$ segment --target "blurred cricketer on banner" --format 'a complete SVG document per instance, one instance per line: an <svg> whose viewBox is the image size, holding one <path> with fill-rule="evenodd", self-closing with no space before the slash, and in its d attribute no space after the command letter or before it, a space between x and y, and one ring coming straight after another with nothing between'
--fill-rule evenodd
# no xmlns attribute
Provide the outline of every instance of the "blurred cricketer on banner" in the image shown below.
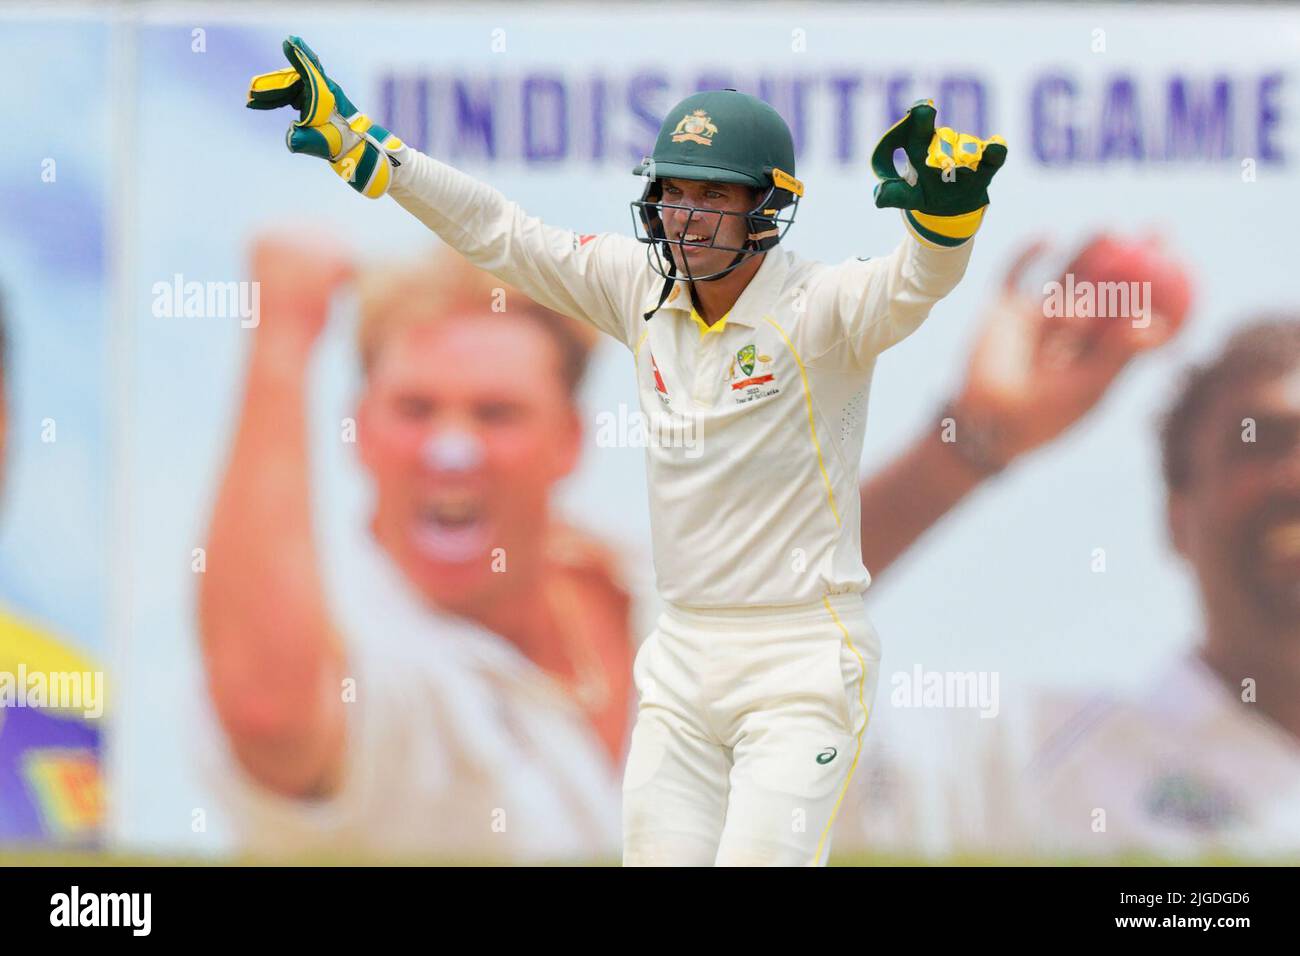
<svg viewBox="0 0 1300 956"><path fill-rule="evenodd" d="M614 556L601 544L554 519L552 489L575 466L582 436L575 396L594 336L589 328L536 305L451 253L360 275L358 349L365 382L355 411L357 448L373 493L364 516L313 529L312 501L322 493L310 470L308 372L333 299L353 270L345 253L322 239L267 237L255 241L251 259L263 312L248 369L238 431L213 514L200 597L200 627L209 692L222 733L206 751L206 766L244 850L271 856L325 854L507 860L585 859L617 852L618 780L632 720L630 599ZM492 311L493 291L506 294L509 312Z"/></svg>
<svg viewBox="0 0 1300 956"><path fill-rule="evenodd" d="M0 605L0 845L33 845L92 846L100 842L104 808L100 760L102 739L99 717L84 707L67 707L47 691L68 679L94 675L99 670L62 639ZM4 317L0 311L0 464L3 468L8 419L5 389L7 353ZM94 706L102 716L102 700Z"/></svg>
<svg viewBox="0 0 1300 956"><path fill-rule="evenodd" d="M633 353L643 413L652 424L647 460L655 572L666 610L636 656L635 677L640 703L623 782L623 851L625 864L823 864L829 854L831 828L858 760L875 690L880 647L861 600L869 581L860 553L856 487L869 387L877 355L913 331L961 278L988 201L987 184L1006 157L1005 144L934 128L934 104L919 102L884 136L873 157L878 206L900 207L908 229L890 256L827 267L778 248L805 190L795 174L793 140L783 119L764 102L732 90L696 93L668 112L652 154L635 171L646 179L642 199L632 204L638 237L581 235L545 225L486 185L414 150L355 109L300 38L290 37L283 46L290 68L253 78L248 106L265 110L290 105L300 112L287 137L290 150L322 157L359 192L374 199L388 193L456 250L550 308L586 321L622 342ZM899 148L911 164L906 179L893 166Z"/></svg>
<svg viewBox="0 0 1300 956"><path fill-rule="evenodd" d="M1133 692L1096 694L1035 689L990 721L960 710L888 713L873 738L873 787L851 814L869 846L896 852L1114 855L1145 852L1182 860L1209 855L1275 858L1300 854L1300 515L1300 316L1264 316L1240 329L1216 356L1191 371L1173 400L1162 431L1167 523L1174 546L1195 573L1205 618L1201 639ZM1046 315L1041 297L1019 281L1043 248L1036 242L1017 259L984 318L963 382L944 410L964 427L958 442L944 443L927 427L901 455L861 485L863 524L878 530L863 546L874 570L885 571L970 493L1070 429L1096 406L1135 357L1169 342L1185 323L1192 300L1190 273L1158 243L1103 235L1090 239L1063 270L1080 284L1148 282L1151 294L1141 321L1106 313L1067 321ZM951 750L938 759L916 743L919 726Z"/></svg>
<svg viewBox="0 0 1300 956"><path fill-rule="evenodd" d="M1194 648L1172 660L1140 692L1092 699L1037 748L1027 773L1042 848L1099 854L1138 850L1182 857L1213 853L1261 857L1300 854L1300 317L1292 313L1261 317L1237 331L1215 357L1191 370L1165 418L1161 435L1167 524L1173 546L1195 576L1205 620Z"/></svg>
<svg viewBox="0 0 1300 956"><path fill-rule="evenodd" d="M932 421L921 428L902 453L864 480L860 492L864 559L879 581L916 543L971 494L1065 434L1090 413L1135 358L1165 346L1184 326L1192 299L1189 271L1157 239L1102 234L1089 237L1068 258L1051 252L1051 243L1040 237L1028 242L1008 263L1005 278L983 310L962 379ZM941 857L961 853L1024 855L1052 847L1051 839L1039 840L1030 799L1033 782L1025 777L1034 749L1078 707L1079 701L1057 692L1017 687L1001 677L1001 706L983 714L950 700L921 708L921 695L907 673L896 671L877 714L867 754L870 781L844 809L841 844L899 854ZM1065 282L1082 289L1139 288L1150 294L1108 301L1102 293L1096 308L1063 315L1045 307L1043 294ZM1060 272L1045 268L1060 258ZM1115 848L1115 840L1093 844Z"/></svg>

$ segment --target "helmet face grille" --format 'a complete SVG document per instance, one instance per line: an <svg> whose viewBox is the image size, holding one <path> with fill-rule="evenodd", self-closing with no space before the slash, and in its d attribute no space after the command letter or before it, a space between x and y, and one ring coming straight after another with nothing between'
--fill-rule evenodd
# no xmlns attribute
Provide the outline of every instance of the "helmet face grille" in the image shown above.
<svg viewBox="0 0 1300 956"><path fill-rule="evenodd" d="M654 271L665 278L688 281L706 281L727 275L751 256L765 252L778 244L794 221L800 197L773 184L752 209L743 212L714 210L678 203L662 203L660 183L649 178L641 199L631 202L635 237L641 242L648 244L647 257ZM736 253L733 260L726 268L707 274L692 274L686 255L674 256L672 250L680 247L711 248ZM691 224L700 216L715 220L715 226L698 230L699 234L709 234L706 241L673 240L668 237L664 228L662 210L680 210L688 213L682 235L692 234ZM740 246L722 245L717 240L726 216L745 220L747 240Z"/></svg>
<svg viewBox="0 0 1300 956"><path fill-rule="evenodd" d="M699 91L683 99L664 116L651 154L632 170L646 181L642 197L632 204L635 237L649 246L647 256L655 271L667 279L702 281L724 277L753 255L759 255L779 244L792 222L804 187L794 176L796 158L793 138L787 123L771 105L752 95L729 89ZM747 185L765 191L763 198L747 211L731 212L662 202L662 182L668 178ZM682 250L691 247L717 249L735 253L730 265L709 274L693 274ZM726 216L742 217L744 239L736 246L722 245L717 240ZM665 232L664 211L672 209L679 219L685 212L685 225L680 235L696 235L698 242L670 238Z"/></svg>

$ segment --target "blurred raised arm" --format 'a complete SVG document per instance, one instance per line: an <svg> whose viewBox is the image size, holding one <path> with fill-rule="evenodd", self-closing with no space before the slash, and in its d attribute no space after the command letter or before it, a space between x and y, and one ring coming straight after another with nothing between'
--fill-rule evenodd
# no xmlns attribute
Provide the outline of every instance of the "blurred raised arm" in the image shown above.
<svg viewBox="0 0 1300 956"><path fill-rule="evenodd" d="M328 615L312 529L306 386L308 364L336 288L351 274L347 257L333 247L296 238L262 238L252 249L252 276L260 285L260 322L255 332L235 438L216 500L207 541L206 571L199 580L199 624L208 688L219 719L239 761L255 780L272 791L289 796L322 796L329 792L343 763L344 707L339 689L345 668L343 646Z"/></svg>

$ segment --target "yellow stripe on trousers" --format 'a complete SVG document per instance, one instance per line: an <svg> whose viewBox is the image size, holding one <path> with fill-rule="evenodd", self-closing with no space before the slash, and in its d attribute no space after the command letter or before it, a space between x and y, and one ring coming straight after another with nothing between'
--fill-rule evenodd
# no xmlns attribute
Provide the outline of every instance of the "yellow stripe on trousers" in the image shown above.
<svg viewBox="0 0 1300 956"><path fill-rule="evenodd" d="M870 718L870 713L865 702L865 694L866 662L852 642L848 631L830 604L828 597L823 596L823 603L837 625L841 629L845 641L858 659L860 667L860 677L858 683L858 702L864 714L863 725L857 733L855 753L844 782L825 827L819 840L814 858L808 865L816 866L820 860L841 805L846 794L862 752L864 735Z"/></svg>
<svg viewBox="0 0 1300 956"><path fill-rule="evenodd" d="M827 597L823 597L824 605L841 631L845 641L860 663L860 677L858 683L858 694L859 706L866 716L861 729L857 732L855 754L829 819L820 837L814 857L809 865L818 865L833 826L861 756L864 735L870 717L865 701L866 662L852 642L847 629L831 606ZM835 502L833 487L824 463L824 459L816 431L814 409L808 377L800 356L783 328L769 316L764 318L781 336L799 368L807 412L810 434L822 478L826 488L827 500L837 527L842 524Z"/></svg>

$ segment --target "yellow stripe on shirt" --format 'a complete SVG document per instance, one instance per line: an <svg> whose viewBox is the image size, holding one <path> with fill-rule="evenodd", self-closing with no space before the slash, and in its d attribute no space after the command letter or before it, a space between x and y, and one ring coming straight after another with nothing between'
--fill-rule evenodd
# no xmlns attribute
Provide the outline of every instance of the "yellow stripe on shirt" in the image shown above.
<svg viewBox="0 0 1300 956"><path fill-rule="evenodd" d="M833 487L824 463L824 459L816 431L814 410L809 382L805 368L798 353L783 328L769 316L764 319L777 330L795 360L800 372L805 400L811 437L819 468L827 493L828 503L834 518L837 528L842 524L835 501Z"/></svg>

